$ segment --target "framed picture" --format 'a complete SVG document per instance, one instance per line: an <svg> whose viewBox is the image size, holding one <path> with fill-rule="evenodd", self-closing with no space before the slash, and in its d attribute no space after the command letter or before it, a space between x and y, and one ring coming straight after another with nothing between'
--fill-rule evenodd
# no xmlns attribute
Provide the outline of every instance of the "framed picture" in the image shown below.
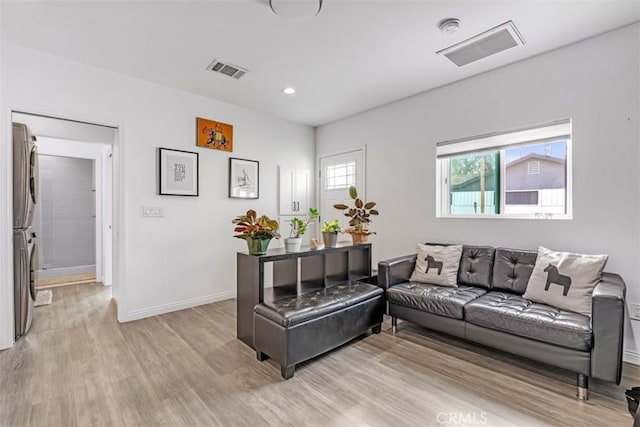
<svg viewBox="0 0 640 427"><path fill-rule="evenodd" d="M215 149L231 152L233 151L233 126L225 123L210 120L198 117L197 120L197 146L200 147Z"/></svg>
<svg viewBox="0 0 640 427"><path fill-rule="evenodd" d="M229 179L229 198L254 199L259 199L259 162L257 161L235 158L230 158Z"/></svg>
<svg viewBox="0 0 640 427"><path fill-rule="evenodd" d="M158 156L159 160L158 169L158 191L160 195L199 196L199 153L163 148L158 148Z"/></svg>

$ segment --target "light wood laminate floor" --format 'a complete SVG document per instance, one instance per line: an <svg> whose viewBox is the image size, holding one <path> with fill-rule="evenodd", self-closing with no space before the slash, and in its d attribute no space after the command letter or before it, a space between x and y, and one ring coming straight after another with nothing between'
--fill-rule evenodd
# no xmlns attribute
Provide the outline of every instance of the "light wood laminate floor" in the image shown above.
<svg viewBox="0 0 640 427"><path fill-rule="evenodd" d="M0 425L86 426L91 425L218 425L241 426L285 425L359 426L504 425L631 426L624 399L624 389L640 383L640 368L625 364L623 383L619 386L593 381L590 400L582 403L575 398L575 375L426 331L402 322L397 336L392 336L387 321L381 334L366 336L297 368L294 379L282 381L279 368L270 361L259 363L251 349L235 338L235 300L224 301L125 324L117 324L109 289L96 284L53 289L53 305L36 308L33 330L13 348L0 352Z"/></svg>

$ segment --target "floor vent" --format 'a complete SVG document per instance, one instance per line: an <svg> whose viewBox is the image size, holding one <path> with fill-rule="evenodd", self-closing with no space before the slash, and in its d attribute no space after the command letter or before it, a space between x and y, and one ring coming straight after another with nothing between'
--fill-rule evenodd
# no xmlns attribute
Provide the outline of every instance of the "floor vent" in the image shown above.
<svg viewBox="0 0 640 427"><path fill-rule="evenodd" d="M212 71L237 79L239 79L245 75L249 71L237 66L226 63L221 62L217 60L213 60L210 65L206 67L206 69Z"/></svg>
<svg viewBox="0 0 640 427"><path fill-rule="evenodd" d="M526 44L512 21L508 21L496 27L440 51L436 53L446 57L459 67L463 66L517 46L521 46Z"/></svg>

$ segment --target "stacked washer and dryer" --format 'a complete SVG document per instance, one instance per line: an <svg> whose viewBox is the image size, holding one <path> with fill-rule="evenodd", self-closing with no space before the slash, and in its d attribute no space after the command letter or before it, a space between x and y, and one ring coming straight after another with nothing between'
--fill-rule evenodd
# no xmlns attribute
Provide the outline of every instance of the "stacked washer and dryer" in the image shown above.
<svg viewBox="0 0 640 427"><path fill-rule="evenodd" d="M36 274L38 270L37 247L36 235L31 227L38 196L38 154L35 137L25 124L13 123L13 229L14 251L14 301L15 323L15 337L18 338L27 333L31 325L36 292Z"/></svg>

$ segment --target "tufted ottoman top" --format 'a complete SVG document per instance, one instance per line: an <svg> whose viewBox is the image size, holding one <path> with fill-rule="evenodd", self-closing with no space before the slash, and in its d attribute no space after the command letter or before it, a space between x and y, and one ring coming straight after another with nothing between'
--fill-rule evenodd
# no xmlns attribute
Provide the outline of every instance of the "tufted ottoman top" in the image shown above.
<svg viewBox="0 0 640 427"><path fill-rule="evenodd" d="M360 282L351 285L337 285L299 295L295 295L271 301L267 301L254 307L254 313L258 314L284 326L289 327L342 309L376 297L382 298L383 288Z"/></svg>

